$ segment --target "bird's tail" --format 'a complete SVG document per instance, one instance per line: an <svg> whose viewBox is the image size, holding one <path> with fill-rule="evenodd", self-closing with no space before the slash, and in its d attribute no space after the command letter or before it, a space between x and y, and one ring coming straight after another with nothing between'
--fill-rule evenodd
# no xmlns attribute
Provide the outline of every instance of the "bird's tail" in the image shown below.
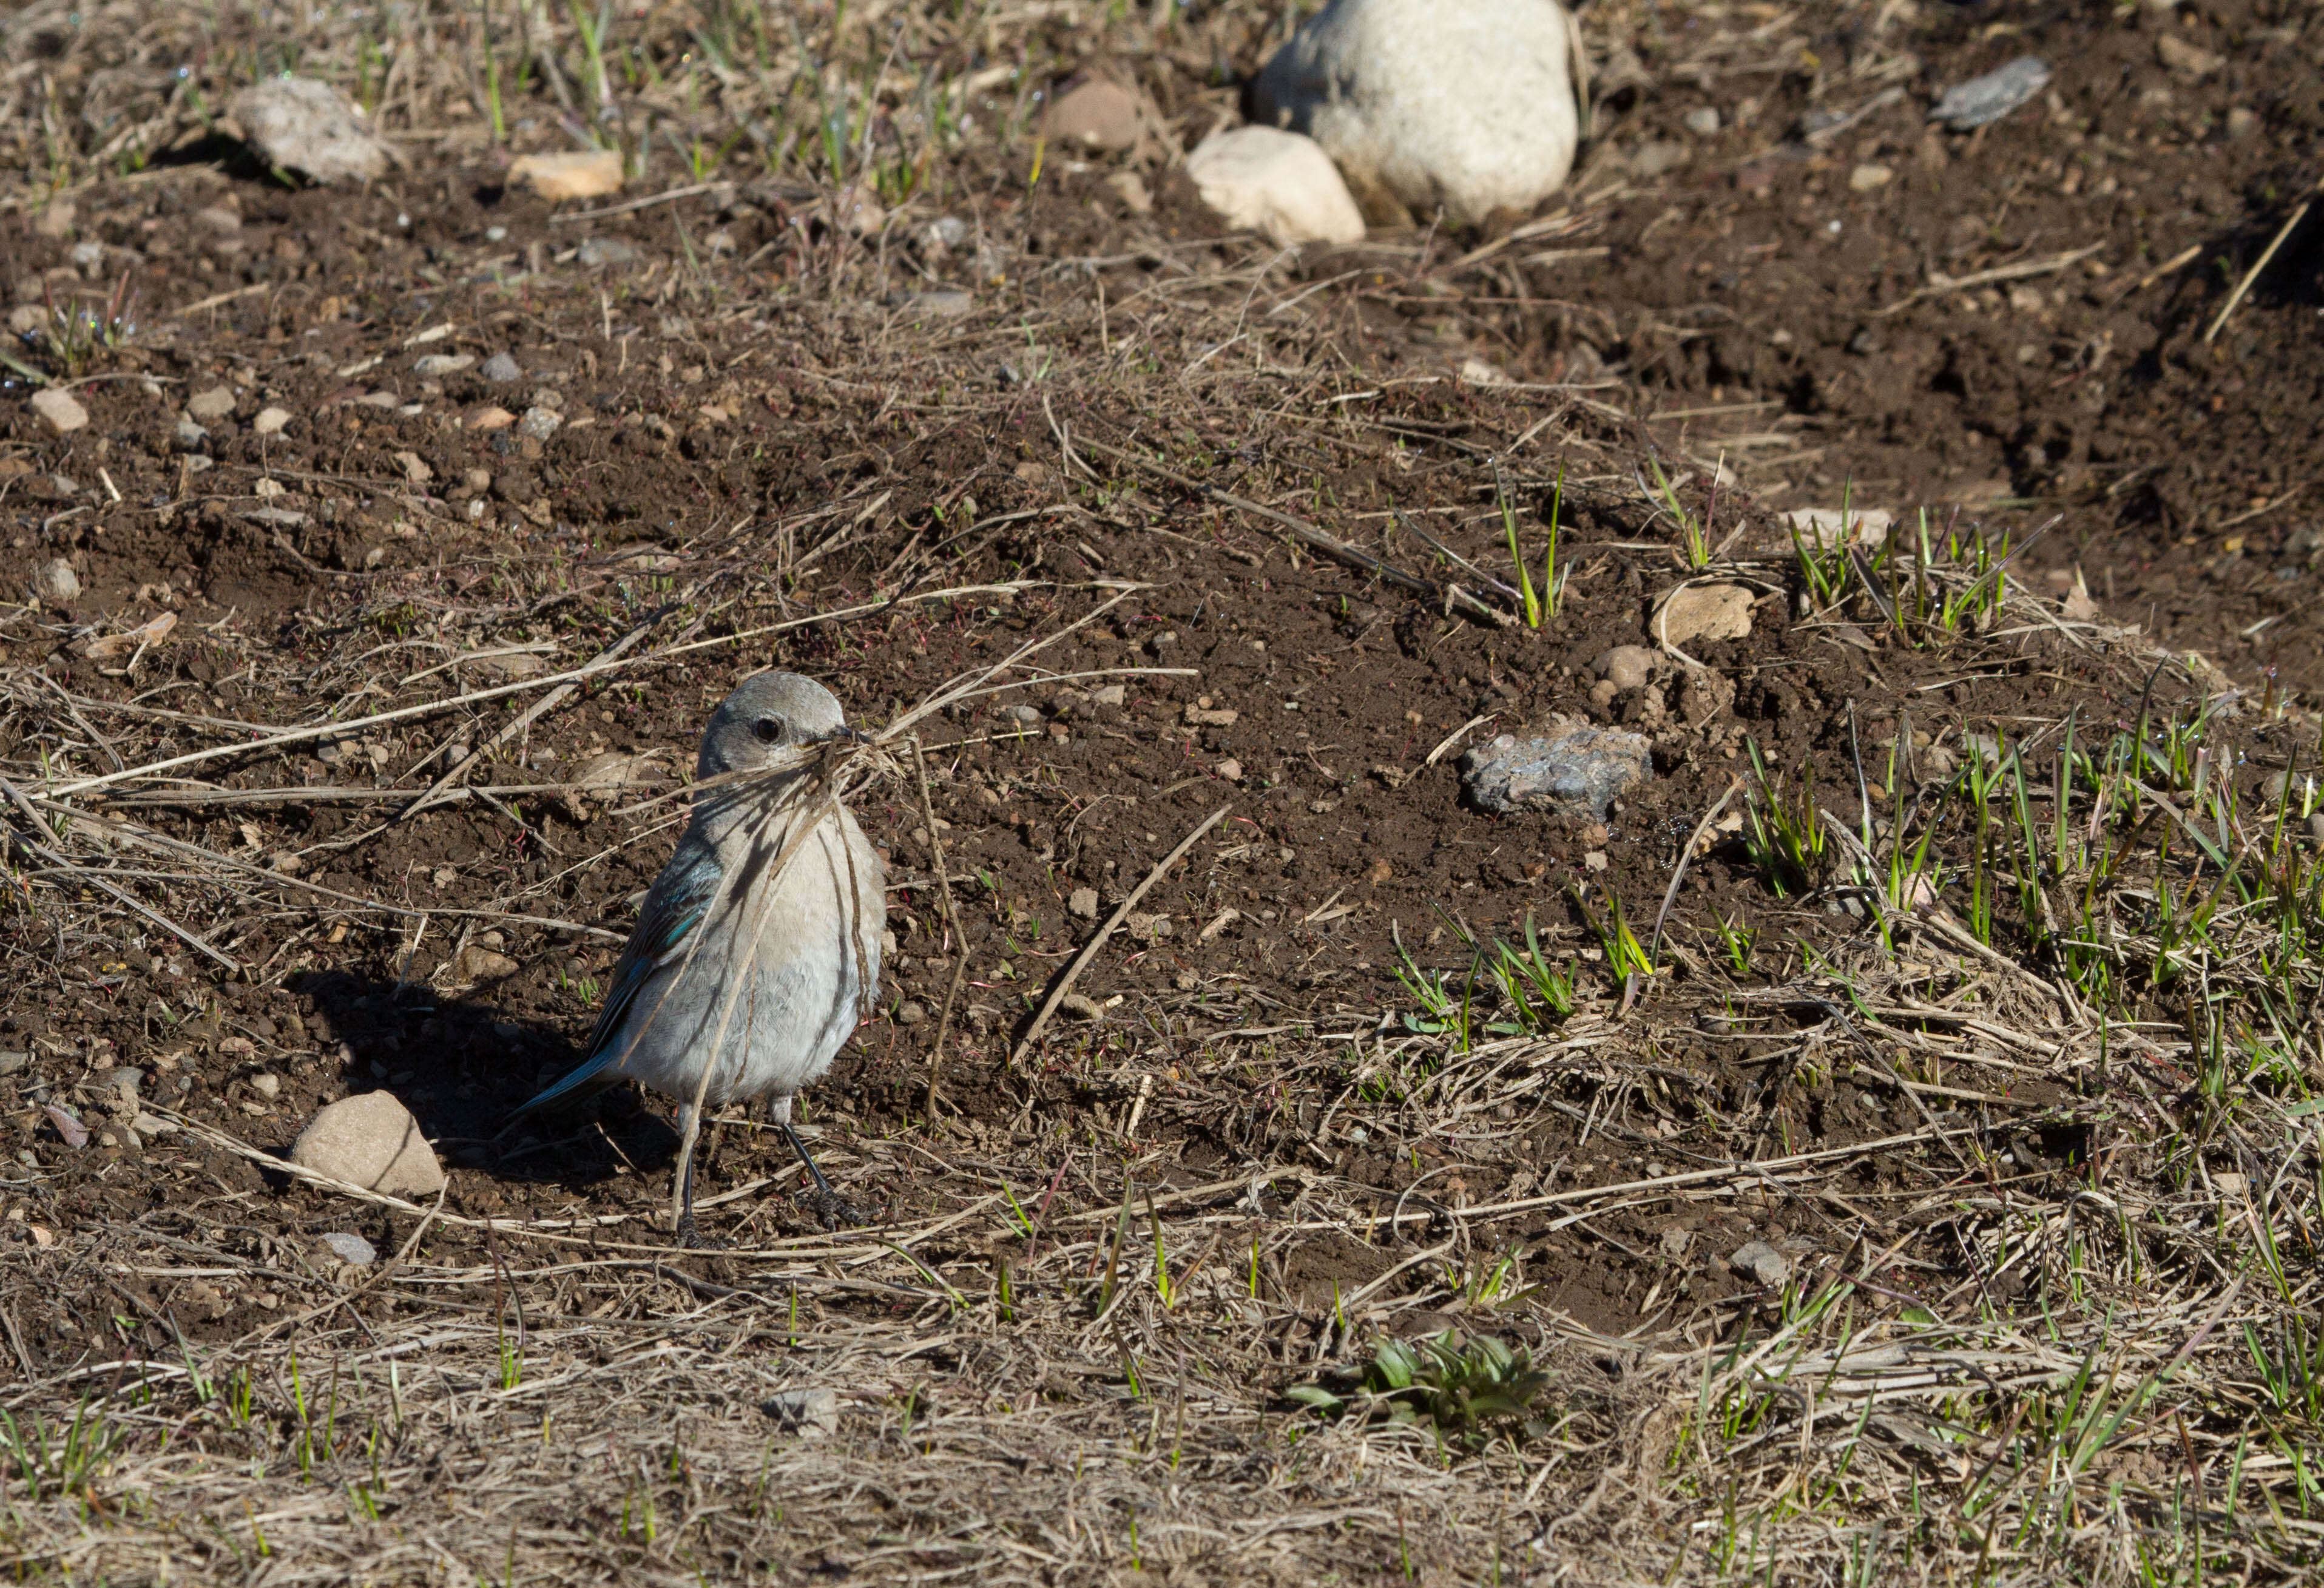
<svg viewBox="0 0 2324 1588"><path fill-rule="evenodd" d="M511 1124L545 1108L564 1103L582 1101L611 1086L617 1077L612 1070L616 1051L608 1049L586 1061L515 1110L511 1116Z"/></svg>

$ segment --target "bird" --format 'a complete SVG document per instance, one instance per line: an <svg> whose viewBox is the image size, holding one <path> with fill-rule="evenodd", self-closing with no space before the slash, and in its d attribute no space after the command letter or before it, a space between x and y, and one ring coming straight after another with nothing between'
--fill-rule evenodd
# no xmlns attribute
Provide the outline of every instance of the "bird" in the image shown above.
<svg viewBox="0 0 2324 1588"><path fill-rule="evenodd" d="M521 1106L511 1121L591 1096L626 1078L679 1101L679 1243L705 1245L693 1218L693 1152L702 1108L762 1098L814 1181L816 1210L828 1229L859 1217L834 1191L790 1121L792 1098L826 1072L838 1050L876 1002L885 914L883 863L854 818L817 774L831 746L862 740L829 689L797 673L770 669L745 679L715 710L702 738L692 818L672 857L650 886L580 1064Z"/></svg>

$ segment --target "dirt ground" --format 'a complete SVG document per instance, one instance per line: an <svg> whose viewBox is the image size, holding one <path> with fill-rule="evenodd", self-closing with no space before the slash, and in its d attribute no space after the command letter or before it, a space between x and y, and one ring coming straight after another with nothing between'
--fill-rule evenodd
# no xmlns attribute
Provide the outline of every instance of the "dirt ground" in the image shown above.
<svg viewBox="0 0 2324 1588"><path fill-rule="evenodd" d="M0 1168L0 1538L43 1579L950 1578L1096 1581L2282 1581L2313 1570L2323 1356L2314 1344L2316 799L2319 537L2299 442L2324 420L2313 227L2297 224L2238 291L2312 186L2318 23L2294 6L1592 6L1600 135L1541 216L1286 253L1217 226L1170 158L1226 116L1286 20L1258 6L799 9L788 44L739 7L622 12L605 126L643 163L619 199L554 207L505 182L510 149L550 148L590 59L573 17L186 16L33 5L0 25L14 187L0 251L17 339L0 410L0 757L9 834ZM994 683L869 755L854 808L889 863L890 943L877 1008L798 1114L863 1227L823 1231L782 1136L738 1111L706 1136L709 1252L672 1244L670 1101L634 1092L510 1126L510 1110L576 1061L644 890L673 847L702 722L740 678L774 665L817 677L875 734L960 679ZM236 86L298 54L373 106L404 162L364 189L309 189L255 167L215 118ZM1488 813L1462 784L1468 750L1567 717L1642 735L1646 775L1602 814ZM411 1109L450 1173L443 1201L344 1196L281 1167L318 1106L383 1087ZM1301 1409L1399 1339L1502 1342L1547 1375L1511 1417L1449 1389L1420 1420ZM1113 157L1039 140L1042 97L1097 72L1136 86L1168 137ZM1966 134L1929 121L1942 88L2029 53L2054 74L2032 104ZM1893 513L1886 559L1799 551L1787 512ZM1706 582L1737 589L1748 633L1671 642L1663 603ZM1531 940L1569 1007L1525 1009L1482 968ZM1529 622L1507 546L1538 561L1554 526L1563 599ZM1115 909L1154 878L1053 1020L1034 1014ZM1766 837L1804 808L1823 847L1791 880ZM71 393L88 422L60 435L33 391Z"/></svg>

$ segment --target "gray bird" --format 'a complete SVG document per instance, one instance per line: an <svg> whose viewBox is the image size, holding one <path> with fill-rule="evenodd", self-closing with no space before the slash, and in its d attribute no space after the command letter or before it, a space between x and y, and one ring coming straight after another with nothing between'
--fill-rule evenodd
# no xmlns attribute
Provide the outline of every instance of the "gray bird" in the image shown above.
<svg viewBox="0 0 2324 1588"><path fill-rule="evenodd" d="M826 801L804 778L829 742L859 738L829 690L798 674L768 670L746 679L716 708L702 740L696 775L724 780L697 793L690 826L649 892L581 1065L524 1104L515 1116L594 1094L626 1076L678 1101L681 1139L694 1140L697 1094L709 1110L762 1096L816 1183L819 1214L832 1227L852 1212L834 1192L789 1122L792 1096L822 1076L876 997L885 911L883 863L845 807ZM680 1168L678 1239L694 1244L691 1153Z"/></svg>

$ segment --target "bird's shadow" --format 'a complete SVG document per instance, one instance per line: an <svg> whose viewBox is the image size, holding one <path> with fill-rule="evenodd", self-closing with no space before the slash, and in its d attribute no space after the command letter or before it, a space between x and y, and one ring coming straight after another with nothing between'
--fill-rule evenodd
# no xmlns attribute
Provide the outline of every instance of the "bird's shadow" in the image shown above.
<svg viewBox="0 0 2324 1588"><path fill-rule="evenodd" d="M501 1181L552 1185L578 1193L627 1169L651 1173L673 1161L679 1140L671 1122L628 1086L616 1086L597 1098L517 1121L516 1108L586 1057L565 1032L492 1002L489 984L462 995L446 995L420 983L401 984L354 971L334 969L293 975L287 990L313 1002L308 1033L351 1093L384 1088L404 1103L447 1164L484 1170Z"/></svg>

